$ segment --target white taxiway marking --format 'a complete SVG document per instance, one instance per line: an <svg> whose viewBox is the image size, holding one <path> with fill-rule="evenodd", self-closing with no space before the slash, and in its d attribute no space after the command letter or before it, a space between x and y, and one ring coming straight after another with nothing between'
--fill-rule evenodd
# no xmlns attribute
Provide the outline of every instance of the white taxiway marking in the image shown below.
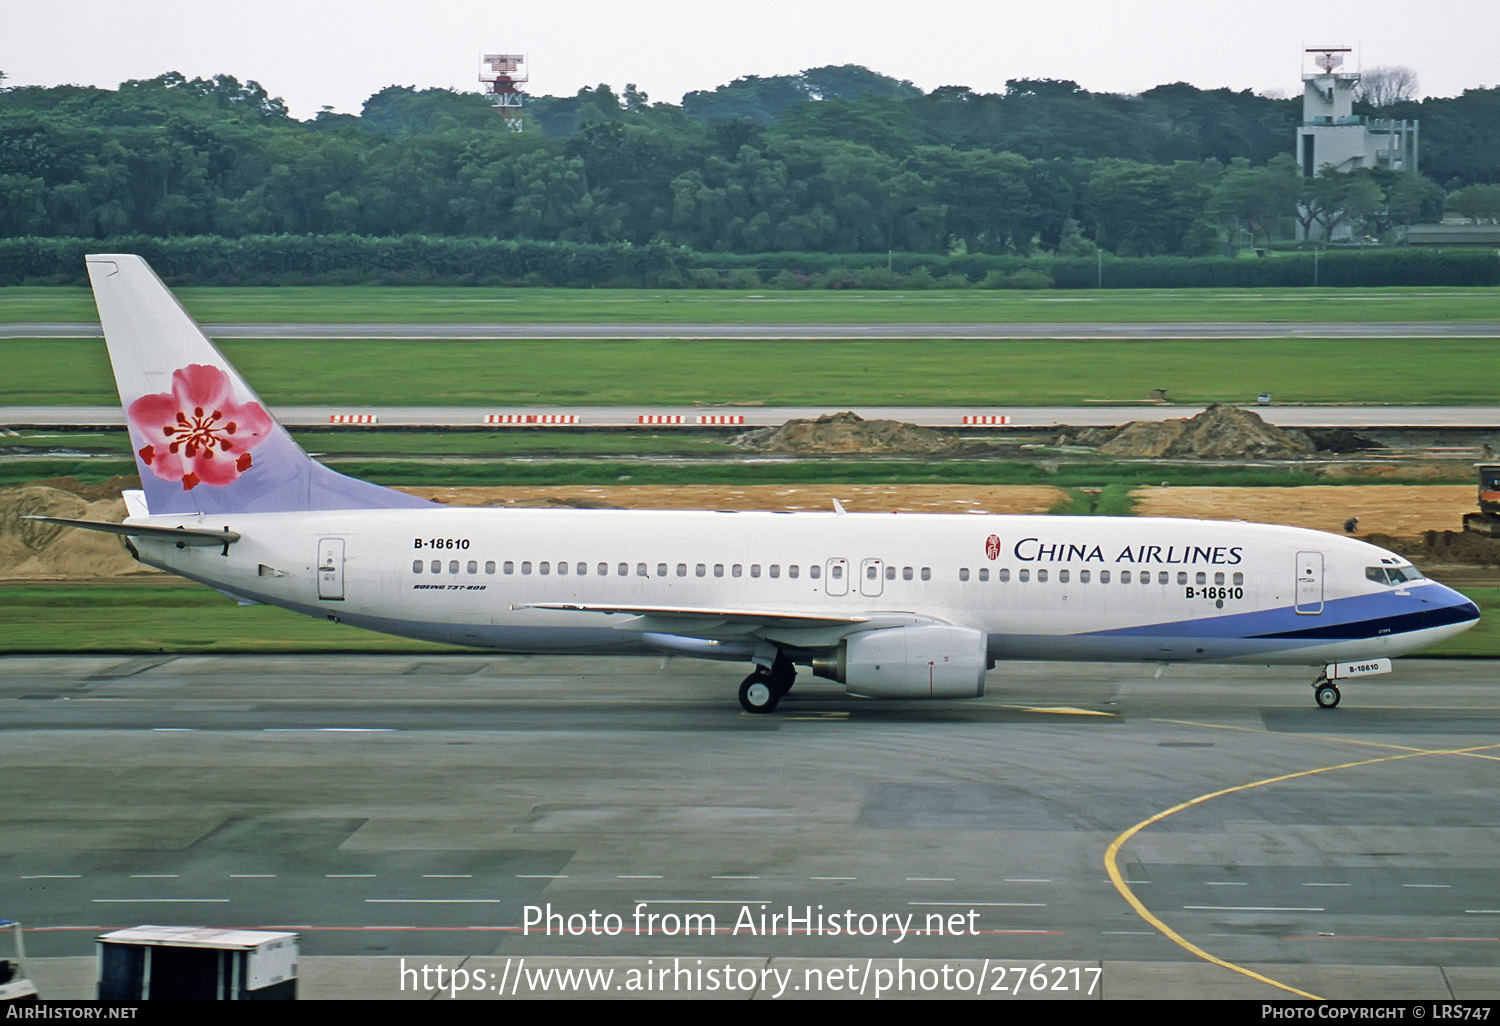
<svg viewBox="0 0 1500 1026"><path fill-rule="evenodd" d="M1040 884L1051 883L1052 879L1032 878L1006 878L1005 883L1033 883Z"/></svg>
<svg viewBox="0 0 1500 1026"><path fill-rule="evenodd" d="M230 874L230 879L273 879L277 878L277 874Z"/></svg>
<svg viewBox="0 0 1500 1026"><path fill-rule="evenodd" d="M1351 887L1353 883L1319 882L1304 882L1301 886L1308 887Z"/></svg>
<svg viewBox="0 0 1500 1026"><path fill-rule="evenodd" d="M1416 884L1403 884L1403 888L1420 889L1450 889L1452 885L1421 883Z"/></svg>
<svg viewBox="0 0 1500 1026"><path fill-rule="evenodd" d="M761 877L754 875L715 875L711 879L722 880L759 880Z"/></svg>
<svg viewBox="0 0 1500 1026"><path fill-rule="evenodd" d="M848 876L812 876L808 878L811 881L829 882L844 881L855 881L858 877Z"/></svg>
<svg viewBox="0 0 1500 1026"><path fill-rule="evenodd" d="M472 874L423 874L423 879L472 879Z"/></svg>
<svg viewBox="0 0 1500 1026"><path fill-rule="evenodd" d="M1249 886L1248 882L1211 881L1206 882L1206 886Z"/></svg>
<svg viewBox="0 0 1500 1026"><path fill-rule="evenodd" d="M34 875L24 875L20 878L24 880L45 879L77 879L81 878L81 874L38 874Z"/></svg>
<svg viewBox="0 0 1500 1026"><path fill-rule="evenodd" d="M179 878L179 874L131 874L131 878L136 879L174 879Z"/></svg>
<svg viewBox="0 0 1500 1026"><path fill-rule="evenodd" d="M621 874L616 876L616 879L654 879L663 879L663 876L651 874Z"/></svg>
<svg viewBox="0 0 1500 1026"><path fill-rule="evenodd" d="M558 874L516 874L515 879L568 879L568 875Z"/></svg>
<svg viewBox="0 0 1500 1026"><path fill-rule="evenodd" d="M371 873L367 874L325 874L325 878L334 879L369 879L376 878L376 874Z"/></svg>
<svg viewBox="0 0 1500 1026"><path fill-rule="evenodd" d="M956 882L956 878L948 877L907 877L906 882Z"/></svg>

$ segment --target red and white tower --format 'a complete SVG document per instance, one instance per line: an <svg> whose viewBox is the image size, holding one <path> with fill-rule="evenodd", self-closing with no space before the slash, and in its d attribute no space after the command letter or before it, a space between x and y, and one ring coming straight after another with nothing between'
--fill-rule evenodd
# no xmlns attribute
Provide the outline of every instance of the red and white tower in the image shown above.
<svg viewBox="0 0 1500 1026"><path fill-rule="evenodd" d="M483 56L479 77L480 82L488 85L487 93L492 99L492 104L501 114L510 131L520 133L523 129L523 114L522 109L523 93L521 88L528 80L528 74L523 68L526 58L519 54L489 54Z"/></svg>

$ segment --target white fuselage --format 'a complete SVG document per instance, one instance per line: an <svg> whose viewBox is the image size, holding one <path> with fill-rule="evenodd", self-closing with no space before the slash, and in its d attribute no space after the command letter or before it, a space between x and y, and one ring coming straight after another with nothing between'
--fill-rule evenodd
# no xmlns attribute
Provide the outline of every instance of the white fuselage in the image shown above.
<svg viewBox="0 0 1500 1026"><path fill-rule="evenodd" d="M983 631L990 659L1072 659L1126 661L1228 661L1305 664L1400 655L1458 633L1478 616L1468 599L1425 578L1396 584L1371 579L1368 569L1407 564L1383 550L1353 539L1301 529L1243 523L1160 519L969 515L530 510L439 508L145 517L140 524L233 530L243 537L227 547L181 548L154 539L133 539L142 560L240 596L390 633L512 652L673 651L716 658L746 658L757 641L812 650L837 641L833 629L717 627L704 611L849 617L899 614ZM563 605L649 607L661 615L554 608Z"/></svg>

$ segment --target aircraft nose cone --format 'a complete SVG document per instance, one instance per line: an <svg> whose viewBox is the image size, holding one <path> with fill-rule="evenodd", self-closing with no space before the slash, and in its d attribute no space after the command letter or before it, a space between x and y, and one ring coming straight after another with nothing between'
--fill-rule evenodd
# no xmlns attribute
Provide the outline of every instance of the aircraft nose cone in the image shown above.
<svg viewBox="0 0 1500 1026"><path fill-rule="evenodd" d="M1446 586L1440 586L1441 590L1434 603L1437 612L1441 613L1447 622L1456 623L1471 624L1480 619L1480 611L1476 603L1460 593Z"/></svg>

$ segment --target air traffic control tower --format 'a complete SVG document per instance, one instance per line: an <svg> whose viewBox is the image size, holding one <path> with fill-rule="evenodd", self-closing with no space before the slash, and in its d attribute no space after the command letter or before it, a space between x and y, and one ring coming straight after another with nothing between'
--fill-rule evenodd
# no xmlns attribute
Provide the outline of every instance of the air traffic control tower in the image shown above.
<svg viewBox="0 0 1500 1026"><path fill-rule="evenodd" d="M1329 166L1342 173L1363 167L1416 172L1418 151L1418 121L1378 119L1355 115L1352 108L1361 73L1341 70L1349 48L1315 48L1304 51L1304 106L1296 151L1304 177L1313 177ZM1316 70L1309 73L1306 62L1310 56Z"/></svg>

